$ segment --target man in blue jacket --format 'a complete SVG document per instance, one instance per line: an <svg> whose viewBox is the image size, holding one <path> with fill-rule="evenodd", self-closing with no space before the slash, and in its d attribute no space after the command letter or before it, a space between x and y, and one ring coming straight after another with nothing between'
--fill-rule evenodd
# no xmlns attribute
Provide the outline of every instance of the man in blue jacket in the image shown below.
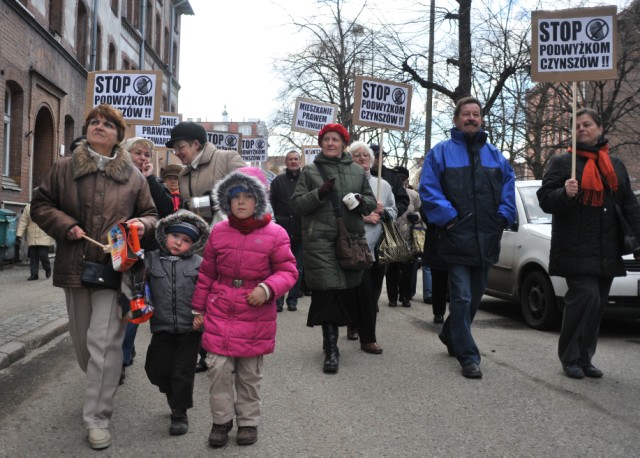
<svg viewBox="0 0 640 458"><path fill-rule="evenodd" d="M420 179L419 192L422 203L422 210L428 222L425 256L429 266L448 269L450 281L450 311L439 337L447 348L450 355L457 358L462 367L462 375L468 378L481 378L480 354L471 332L471 325L485 289L489 267L498 260L503 230L514 223L516 214L514 172L502 153L493 145L487 142L487 134L482 129L482 106L476 98L466 96L457 102L453 119L455 127L451 129L451 139L441 142L429 151L425 159Z"/></svg>

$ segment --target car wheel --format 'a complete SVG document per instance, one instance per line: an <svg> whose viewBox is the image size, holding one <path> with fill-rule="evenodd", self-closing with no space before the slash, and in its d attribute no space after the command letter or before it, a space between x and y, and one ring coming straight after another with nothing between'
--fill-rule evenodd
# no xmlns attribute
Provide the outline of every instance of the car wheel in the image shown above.
<svg viewBox="0 0 640 458"><path fill-rule="evenodd" d="M538 271L531 271L525 276L520 289L520 302L525 321L531 327L535 329L546 330L557 328L560 322L560 314L556 302L554 290L549 278L545 273Z"/></svg>

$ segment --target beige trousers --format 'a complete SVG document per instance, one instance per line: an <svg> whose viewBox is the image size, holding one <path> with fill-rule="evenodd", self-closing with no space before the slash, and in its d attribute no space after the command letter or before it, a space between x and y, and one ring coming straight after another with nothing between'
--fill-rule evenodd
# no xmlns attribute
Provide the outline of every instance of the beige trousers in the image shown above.
<svg viewBox="0 0 640 458"><path fill-rule="evenodd" d="M210 381L209 398L210 407L214 424L224 424L236 417L238 426L257 426L260 420L261 408L260 390L262 378L263 356L247 358L237 357L229 357L208 353L205 361L208 367L208 376Z"/></svg>
<svg viewBox="0 0 640 458"><path fill-rule="evenodd" d="M80 368L85 372L85 395L83 409L83 420L87 428L108 428L113 411L114 397L118 387L123 358L122 347L126 325L121 320L121 310L116 301L118 292L114 290L106 289L64 288L69 321L69 331Z"/></svg>

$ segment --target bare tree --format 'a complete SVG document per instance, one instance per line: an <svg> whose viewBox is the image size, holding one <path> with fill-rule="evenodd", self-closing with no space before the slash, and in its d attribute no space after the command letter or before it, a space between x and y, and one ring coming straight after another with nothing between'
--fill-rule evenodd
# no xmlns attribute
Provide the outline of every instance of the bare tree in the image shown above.
<svg viewBox="0 0 640 458"><path fill-rule="evenodd" d="M375 32L364 25L360 20L361 14L367 7L366 1L353 18L346 18L343 13L343 2L339 0L321 0L317 3L330 8L318 8L319 11L329 11L329 17L318 14L303 20L292 19L292 24L300 31L311 37L305 50L287 55L277 61L275 65L276 69L283 79L284 87L279 97L281 105L271 121L273 133L285 140L283 148L299 146L312 140L308 136L290 131L294 102L298 96L338 105L337 121L347 128L354 139L359 137L363 132L372 129L354 126L352 122L352 115L354 100L355 77L360 74L377 72L379 68L376 59L376 40Z"/></svg>

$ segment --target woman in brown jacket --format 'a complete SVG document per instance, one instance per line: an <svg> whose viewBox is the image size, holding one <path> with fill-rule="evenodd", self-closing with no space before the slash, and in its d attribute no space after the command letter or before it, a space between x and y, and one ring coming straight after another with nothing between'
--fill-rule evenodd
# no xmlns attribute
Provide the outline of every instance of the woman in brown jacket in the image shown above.
<svg viewBox="0 0 640 458"><path fill-rule="evenodd" d="M58 248L54 265L53 285L64 288L69 320L69 330L80 367L86 374L83 420L88 429L90 446L95 449L107 448L111 443L109 424L113 409L113 399L117 389L122 365L122 343L126 326L121 320L122 311L117 303L118 289L84 287L80 280L84 261L110 265L110 257L101 248L85 241L85 235L106 245L108 230L117 223L125 222L137 226L140 236L152 234L157 214L146 180L134 166L128 153L119 147L125 133L125 121L120 112L109 105L103 104L93 109L85 119L86 140L81 141L70 156L62 158L53 164L50 174L44 180L34 196L31 207L32 218L43 230L56 239Z"/></svg>

